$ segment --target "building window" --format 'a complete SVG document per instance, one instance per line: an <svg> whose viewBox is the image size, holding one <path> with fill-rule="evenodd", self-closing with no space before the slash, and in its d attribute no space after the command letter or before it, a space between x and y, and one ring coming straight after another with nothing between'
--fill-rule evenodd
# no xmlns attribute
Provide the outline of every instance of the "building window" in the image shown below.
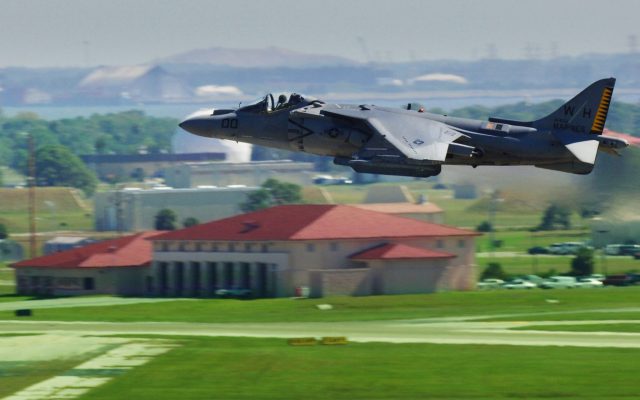
<svg viewBox="0 0 640 400"><path fill-rule="evenodd" d="M339 247L339 244L336 242L331 242L330 245L330 250L333 251L337 251Z"/></svg>
<svg viewBox="0 0 640 400"><path fill-rule="evenodd" d="M182 252L186 251L187 250L186 245L184 242L180 242L178 246L178 250Z"/></svg>
<svg viewBox="0 0 640 400"><path fill-rule="evenodd" d="M268 252L268 243L267 245L266 243L261 245L261 251L264 253Z"/></svg>
<svg viewBox="0 0 640 400"><path fill-rule="evenodd" d="M462 240L462 239L458 241L458 247L460 248L464 248L465 246L465 240Z"/></svg>
<svg viewBox="0 0 640 400"><path fill-rule="evenodd" d="M198 242L196 243L195 244L195 251L199 252L203 251L203 248L202 243Z"/></svg>
<svg viewBox="0 0 640 400"><path fill-rule="evenodd" d="M235 243L229 243L228 247L228 251L231 252L235 252Z"/></svg>
<svg viewBox="0 0 640 400"><path fill-rule="evenodd" d="M251 252L252 250L252 244L250 243L245 243L244 250L245 248L245 252Z"/></svg>
<svg viewBox="0 0 640 400"><path fill-rule="evenodd" d="M83 279L83 289L86 290L94 290L95 288L94 278L90 277L88 277Z"/></svg>
<svg viewBox="0 0 640 400"><path fill-rule="evenodd" d="M311 243L308 243L306 246L307 251L310 252L314 252L315 250L315 244Z"/></svg>
<svg viewBox="0 0 640 400"><path fill-rule="evenodd" d="M169 244L165 242L164 242L160 244L160 251L165 252L169 251Z"/></svg>
<svg viewBox="0 0 640 400"><path fill-rule="evenodd" d="M436 247L440 249L444 248L444 241L442 240L437 240L436 243Z"/></svg>
<svg viewBox="0 0 640 400"><path fill-rule="evenodd" d="M211 251L213 252L217 252L219 251L218 246L218 244L214 243L212 244L211 245Z"/></svg>

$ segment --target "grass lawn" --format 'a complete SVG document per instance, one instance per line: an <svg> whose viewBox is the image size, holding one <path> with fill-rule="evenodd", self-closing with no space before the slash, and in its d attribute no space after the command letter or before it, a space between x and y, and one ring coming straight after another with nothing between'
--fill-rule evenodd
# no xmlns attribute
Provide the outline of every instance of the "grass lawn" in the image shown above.
<svg viewBox="0 0 640 400"><path fill-rule="evenodd" d="M13 283L14 278L13 276L13 272L10 268L6 267L6 263L0 262L0 302L4 301L3 298L7 295L11 295L15 293L15 287Z"/></svg>
<svg viewBox="0 0 640 400"><path fill-rule="evenodd" d="M544 231L532 232L526 230L506 231L498 231L494 233L495 240L498 240L502 242L500 247L492 250L498 251L517 251L525 253L530 248L536 246L546 247L553 243L562 242L571 242L586 241L590 239L590 232L586 230L577 230ZM476 239L477 247L477 251L482 252L490 252L492 249L490 243L491 237L489 233L485 233Z"/></svg>
<svg viewBox="0 0 640 400"><path fill-rule="evenodd" d="M529 330L552 331L563 331L586 332L617 332L640 333L640 322L636 323L627 323L595 324L590 324L582 325L578 324L574 325L534 326L515 328L515 330ZM608 314L606 319L612 319ZM640 319L640 315L637 315L636 319Z"/></svg>
<svg viewBox="0 0 640 400"><path fill-rule="evenodd" d="M143 321L206 322L284 322L410 319L414 318L499 315L525 313L580 311L607 308L637 308L640 303L640 291L640 287L570 290L551 290L509 291L505 290L466 292L450 292L433 294L359 297L334 297L319 299L296 300L288 299L266 299L249 301L237 300L205 299L194 301L174 301L116 306L45 309L35 309L32 320L90 321L120 321L124 322ZM328 311L317 310L316 304L331 304L334 308ZM14 319L13 313L0 310L0 319Z"/></svg>
<svg viewBox="0 0 640 400"><path fill-rule="evenodd" d="M8 396L31 385L61 374L86 360L86 358L74 358L68 359L47 361L29 362L4 362L0 360L0 397Z"/></svg>
<svg viewBox="0 0 640 400"><path fill-rule="evenodd" d="M78 209L77 211L59 212L54 213L48 212L39 213L36 220L36 225L39 232L62 231L89 231L93 229L93 215L89 212ZM16 211L10 212L0 211L0 222L6 225L10 233L21 233L28 232L29 217L27 212ZM17 238L11 237L15 240Z"/></svg>
<svg viewBox="0 0 640 400"><path fill-rule="evenodd" d="M335 346L289 347L285 340L237 338L191 338L181 340L183 345L87 393L80 399L184 399L329 399L499 399L510 398L637 399L637 362L640 350L599 348L446 345L418 344L392 344L372 343ZM594 385L594 380L608 383Z"/></svg>

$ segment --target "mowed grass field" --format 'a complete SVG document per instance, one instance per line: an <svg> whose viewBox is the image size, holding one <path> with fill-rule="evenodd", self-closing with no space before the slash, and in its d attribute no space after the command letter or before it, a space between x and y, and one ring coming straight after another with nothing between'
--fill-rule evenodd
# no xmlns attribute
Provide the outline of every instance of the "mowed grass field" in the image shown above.
<svg viewBox="0 0 640 400"><path fill-rule="evenodd" d="M90 391L80 399L264 399L495 399L519 398L536 399L637 399L637 368L640 349L536 346L352 343L340 346L292 347L285 339L166 337L181 345L143 365L118 375L111 381ZM576 320L567 330L590 331L579 322L594 319L625 319L635 323L601 325L599 330L634 333L640 326L640 287L585 290L453 292L422 295L357 297L335 297L305 300L281 299L245 301L237 300L197 300L121 306L48 309L34 309L34 320L101 321L260 322L346 321L465 316L490 317L494 320ZM75 365L68 360L58 363L36 363L8 368L0 376L0 398L53 375L62 375ZM334 310L320 311L314 306L321 303L334 305ZM0 312L1 320L14 318L11 312ZM562 329L548 325L547 330Z"/></svg>
<svg viewBox="0 0 640 400"><path fill-rule="evenodd" d="M567 289L514 291L502 290L466 292L447 292L431 294L355 297L346 296L299 300L282 298L278 299L244 300L213 299L185 300L103 307L86 307L47 309L34 309L32 320L93 321L135 322L140 321L220 323L229 322L270 322L361 321L462 316L478 316L497 317L514 314L543 313L558 314L582 313L586 310L609 308L637 308L640 303L640 286L623 288L581 289L571 290ZM16 319L11 311L0 311L0 319ZM317 304L331 304L334 309L323 311L318 309ZM628 314L633 319L640 319L640 310Z"/></svg>
<svg viewBox="0 0 640 400"><path fill-rule="evenodd" d="M36 223L38 231L43 232L62 230L91 230L93 225L93 217L91 208L78 191L74 189L62 187L38 187L35 192L36 204ZM5 224L10 234L27 232L29 227L28 208L28 188L0 188L0 196L2 203L0 207L0 223Z"/></svg>
<svg viewBox="0 0 640 400"><path fill-rule="evenodd" d="M218 338L177 338L183 345L85 394L81 399L154 399L271 399L275 400L294 399L324 400L329 399L493 399L517 398L538 399L637 399L637 362L640 350L545 347L402 344L367 343L332 346L291 347L280 339Z"/></svg>

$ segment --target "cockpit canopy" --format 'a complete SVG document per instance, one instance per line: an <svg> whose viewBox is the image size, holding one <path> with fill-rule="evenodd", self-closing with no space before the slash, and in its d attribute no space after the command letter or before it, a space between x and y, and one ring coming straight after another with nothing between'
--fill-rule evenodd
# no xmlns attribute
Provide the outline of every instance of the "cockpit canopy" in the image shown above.
<svg viewBox="0 0 640 400"><path fill-rule="evenodd" d="M257 113L269 113L292 108L292 107L301 105L301 103L309 103L312 99L307 99L300 94L287 92L282 92L280 93L271 93L248 104L239 108L238 111L242 112Z"/></svg>

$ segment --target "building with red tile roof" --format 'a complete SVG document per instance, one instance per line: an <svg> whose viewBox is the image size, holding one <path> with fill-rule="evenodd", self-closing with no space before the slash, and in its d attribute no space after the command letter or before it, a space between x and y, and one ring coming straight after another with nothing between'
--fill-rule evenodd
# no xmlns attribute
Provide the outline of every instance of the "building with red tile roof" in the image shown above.
<svg viewBox="0 0 640 400"><path fill-rule="evenodd" d="M312 296L412 293L432 292L438 290L464 290L473 288L475 281L475 238L478 234L473 231L411 219L345 205L285 205L236 216L154 236L153 264L149 281L155 296L209 296L222 293L249 294L258 297L276 297L293 296L303 287L309 288Z"/></svg>
<svg viewBox="0 0 640 400"><path fill-rule="evenodd" d="M145 279L151 263L152 247L149 239L161 233L156 231L150 231L99 242L18 262L11 265L16 271L17 290L20 295L53 295L98 294L136 295L145 294Z"/></svg>

